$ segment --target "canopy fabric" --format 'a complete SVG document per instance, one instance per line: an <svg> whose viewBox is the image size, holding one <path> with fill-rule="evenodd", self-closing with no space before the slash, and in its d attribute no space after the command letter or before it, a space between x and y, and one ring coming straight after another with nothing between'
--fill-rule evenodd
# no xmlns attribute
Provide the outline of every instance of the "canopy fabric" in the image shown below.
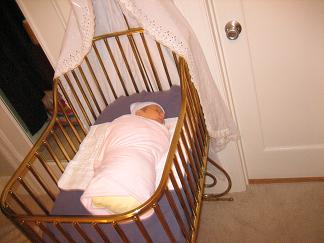
<svg viewBox="0 0 324 243"><path fill-rule="evenodd" d="M97 35L128 29L124 16L125 16L130 27L143 27L147 35L186 59L192 79L198 92L204 112L206 123L210 136L216 139L212 142L215 151L220 151L230 141L238 138L238 131L230 114L219 92L213 79L206 60L199 43L193 31L172 0L71 0L71 10L63 45L59 59L55 71L55 78L79 65L92 46L92 38Z"/></svg>

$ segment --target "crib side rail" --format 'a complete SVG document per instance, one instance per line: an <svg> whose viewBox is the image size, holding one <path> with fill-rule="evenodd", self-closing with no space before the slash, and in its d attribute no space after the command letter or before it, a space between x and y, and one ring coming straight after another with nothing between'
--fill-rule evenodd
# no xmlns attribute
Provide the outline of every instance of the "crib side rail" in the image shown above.
<svg viewBox="0 0 324 243"><path fill-rule="evenodd" d="M173 242L175 241L171 227L161 211L160 198L165 197L169 205L185 239L189 242L195 239L199 220L199 214L203 192L204 174L206 167L208 144L208 134L205 126L203 114L197 93L191 80L187 65L184 59L178 59L175 54L171 52L181 80L182 98L181 111L160 185L152 197L139 207L129 212L117 215L97 217L83 217L79 215L65 216L55 216L49 215L58 192L57 182L67 162L73 157L86 133L86 129L78 114L82 114L74 108L67 92L74 92L72 87L68 90L61 83L61 78L54 81L54 109L53 116L48 126L40 138L24 160L6 187L1 197L1 210L34 241L42 241L43 234L55 241L60 241L54 233L53 228L67 241L71 241L71 234L66 229L64 225L68 224L82 239L90 242L88 232L84 230L85 224L91 224L91 230L106 242L109 237L101 228L110 223L120 238L127 242L127 237L121 226L124 222L134 221L146 241L150 243L150 237L143 223L142 216L152 210L157 214L161 227L161 232ZM133 30L140 35L136 40L130 32L125 32L135 58L138 61L136 65L143 78L143 87L149 92L163 89L162 84L152 84L149 80L155 80L158 75L154 70L153 61L146 50L147 58L146 64L151 68L151 74L146 74L142 62L137 54L137 45L139 40L145 45L145 39L141 34L143 29ZM80 74L82 78L83 69L78 67L63 77L67 82L72 76L78 84ZM89 75L94 78L86 57L85 64L89 71ZM105 43L106 36L101 36L103 46L110 52ZM85 84L79 84L79 89L89 90ZM113 37L119 47L118 37L125 33L118 33L121 34ZM88 105L96 106L95 102L89 101ZM93 96L87 90L84 95ZM159 52L161 48L157 42L156 46ZM181 216L181 211L185 212L185 217ZM94 55L97 47L94 43ZM159 53L160 58L163 59L163 54ZM59 96L59 92L63 95L61 100ZM121 82L120 88L125 91ZM175 196L170 193L175 190ZM100 55L96 60L100 62ZM134 82L132 88L136 90ZM63 146L63 139L67 145ZM161 66L165 64L162 59ZM164 75L168 76L167 70ZM57 115L60 110L61 116ZM57 149L54 149L53 143Z"/></svg>
<svg viewBox="0 0 324 243"><path fill-rule="evenodd" d="M204 173L206 169L206 165L208 146L208 134L203 121L203 114L196 91L190 80L190 76L184 60L180 59L182 98L181 110L177 125L160 185L152 197L139 207L129 212L119 215L82 217L77 215L69 216L49 216L50 209L55 197L55 193L52 188L46 187L45 191L49 192L49 201L33 192L29 200L37 200L33 204L37 206L37 210L29 207L23 197L17 195L17 184L25 183L25 177L32 164L30 159L36 156L39 149L33 149L33 155L28 156L19 169L2 197L2 208L6 214L34 240L41 241L44 235L55 241L60 241L57 235L53 233L54 229L66 240L71 240L71 232L67 231L64 225L69 224L81 239L89 239L89 230L85 230L85 224L91 224L91 235L95 234L103 240L110 238L102 229L107 224L111 224L121 239L129 240L121 226L123 222L134 221L145 239L150 243L150 237L143 223L142 216L151 210L155 212L161 225L161 232L172 242L176 241L171 228L161 210L160 199L165 197L187 242L191 242L195 240L199 219L204 183ZM37 145L41 144L50 134L57 122L54 117L49 128L44 134ZM11 199L24 211L17 211L12 205ZM171 190L175 190L175 194L171 195ZM181 212L185 212L185 217L181 216Z"/></svg>
<svg viewBox="0 0 324 243"><path fill-rule="evenodd" d="M94 38L91 49L84 59L81 64L59 77L60 81L60 88L65 91L64 95L71 106L73 106L81 119L85 128L91 126L105 108L110 106L115 100L121 96L129 96L143 91L148 92L154 92L167 90L173 85L180 84L179 75L179 65L178 56L168 48L162 45L145 34L143 28L133 28L127 30L99 36Z"/></svg>
<svg viewBox="0 0 324 243"><path fill-rule="evenodd" d="M49 215L59 190L57 184L58 180L64 171L66 165L73 157L77 151L80 144L86 135L86 131L82 125L76 113L72 110L68 110L66 105L58 98L59 80L55 80L53 87L53 109L52 116L47 127L29 152L7 184L1 195L1 211L26 233L26 228L21 226L22 221L18 220L18 216ZM28 233L36 229L29 228Z"/></svg>

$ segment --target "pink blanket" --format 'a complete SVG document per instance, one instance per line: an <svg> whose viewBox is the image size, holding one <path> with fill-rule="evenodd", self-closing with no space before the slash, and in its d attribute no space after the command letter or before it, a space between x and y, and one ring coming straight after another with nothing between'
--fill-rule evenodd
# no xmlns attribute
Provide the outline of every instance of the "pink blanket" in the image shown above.
<svg viewBox="0 0 324 243"><path fill-rule="evenodd" d="M142 203L148 199L154 193L156 176L155 169L156 164L168 149L169 145L169 132L165 126L154 121L142 117L131 115L126 115L114 120L108 128L108 135L102 150L94 164L94 176L81 197L81 201L86 208L93 214L109 214L114 213L105 207L95 207L92 202L92 197L108 197L115 196L120 197L129 196Z"/></svg>

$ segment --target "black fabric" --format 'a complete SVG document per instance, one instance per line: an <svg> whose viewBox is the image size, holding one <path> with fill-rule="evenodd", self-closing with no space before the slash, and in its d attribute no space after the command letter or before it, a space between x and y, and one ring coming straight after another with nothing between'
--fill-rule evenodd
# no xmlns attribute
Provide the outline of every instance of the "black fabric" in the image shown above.
<svg viewBox="0 0 324 243"><path fill-rule="evenodd" d="M48 61L42 52L39 46L33 45L22 25L23 17L15 1L0 1L0 19L1 23L0 40L0 88L13 106L32 134L36 133L46 121L48 117L45 109L41 101L44 94L43 91L51 88L51 78L53 75L53 71Z"/></svg>

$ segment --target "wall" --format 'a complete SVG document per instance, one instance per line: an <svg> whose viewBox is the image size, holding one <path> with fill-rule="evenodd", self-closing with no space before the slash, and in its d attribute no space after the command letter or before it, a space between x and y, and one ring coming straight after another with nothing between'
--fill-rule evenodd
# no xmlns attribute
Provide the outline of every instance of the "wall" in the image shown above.
<svg viewBox="0 0 324 243"><path fill-rule="evenodd" d="M0 115L1 113L0 120L0 176L8 176L12 175L13 171L23 159L32 146L30 141L22 129L15 120L7 108L2 100L0 98Z"/></svg>

